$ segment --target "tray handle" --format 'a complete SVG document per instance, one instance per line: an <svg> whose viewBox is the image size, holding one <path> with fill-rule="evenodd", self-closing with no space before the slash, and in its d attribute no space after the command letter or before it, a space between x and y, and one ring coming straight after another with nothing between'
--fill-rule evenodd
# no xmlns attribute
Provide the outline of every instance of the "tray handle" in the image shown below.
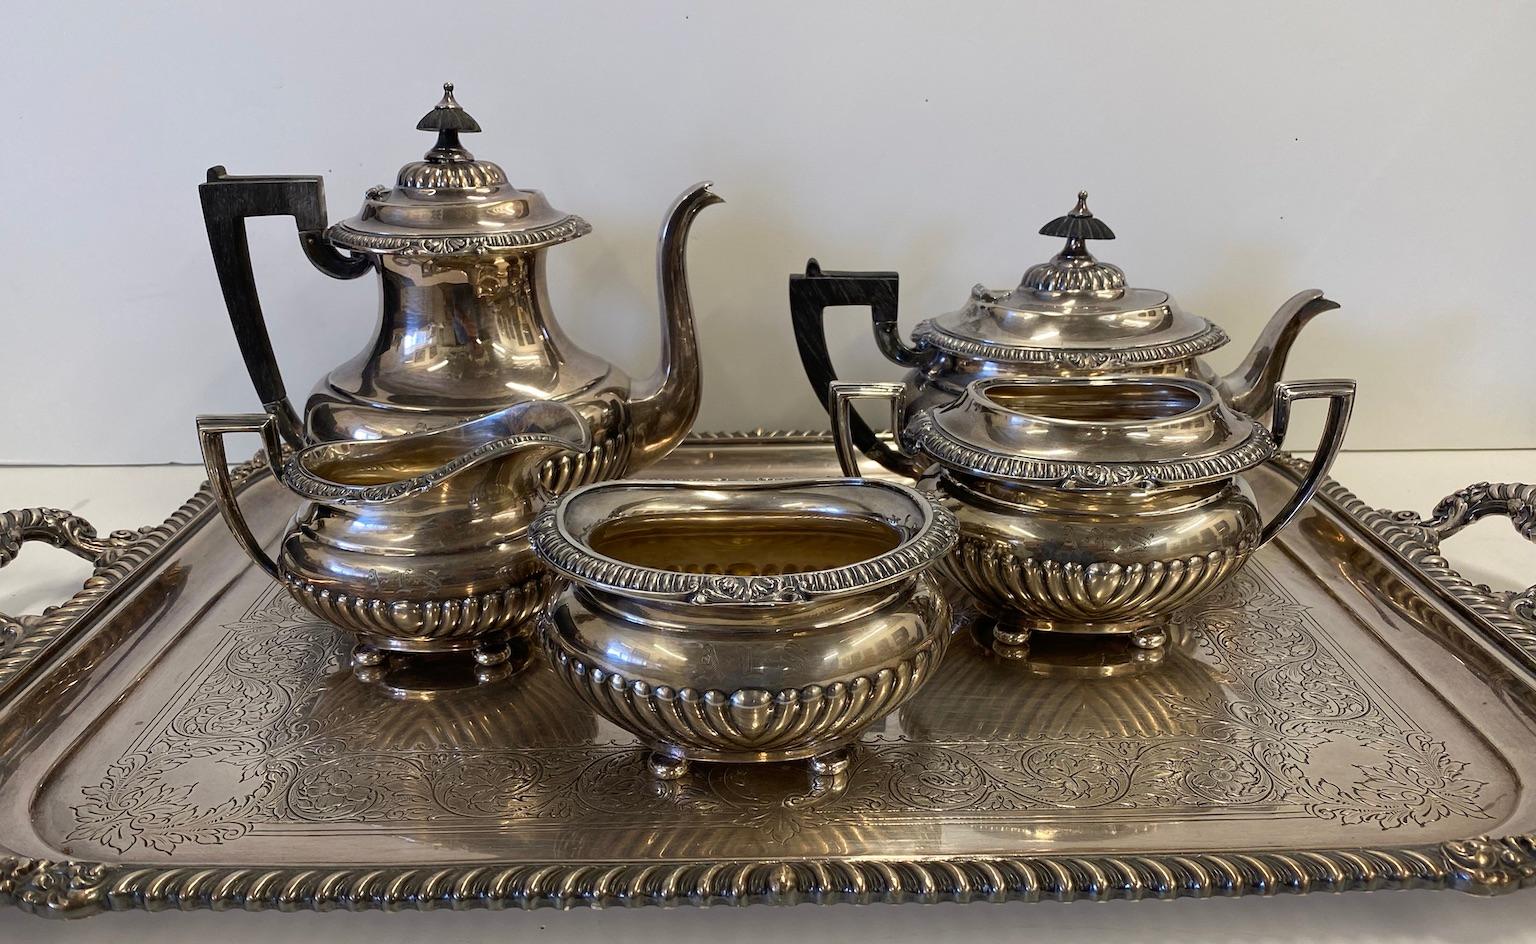
<svg viewBox="0 0 1536 944"><path fill-rule="evenodd" d="M23 542L42 542L67 551L93 564L99 569L110 565L121 551L140 536L137 532L125 530L114 531L106 539L98 538L96 528L87 520L70 512L49 508L27 508L0 513L0 568L17 558ZM58 608L51 605L40 614L11 616L0 612L0 655L8 652L35 623Z"/></svg>
<svg viewBox="0 0 1536 944"><path fill-rule="evenodd" d="M1440 543L1483 517L1496 516L1507 518L1523 538L1536 544L1536 485L1517 483L1491 483L1483 482L1468 486L1441 500L1426 520L1411 512L1400 514L1401 523L1415 526L1422 532L1424 543L1436 553L1440 553ZM1536 584L1519 591L1502 591L1510 614L1536 626Z"/></svg>

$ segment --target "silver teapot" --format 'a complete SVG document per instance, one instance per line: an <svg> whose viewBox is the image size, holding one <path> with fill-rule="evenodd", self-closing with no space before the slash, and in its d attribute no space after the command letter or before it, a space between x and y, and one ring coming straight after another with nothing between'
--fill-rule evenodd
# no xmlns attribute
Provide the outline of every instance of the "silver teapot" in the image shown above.
<svg viewBox="0 0 1536 944"><path fill-rule="evenodd" d="M576 404L593 433L589 451L553 460L542 472L546 486L558 492L589 481L616 477L660 459L685 436L697 414L700 398L700 365L685 265L686 237L696 213L719 200L705 182L689 189L672 206L661 227L657 262L662 320L662 360L655 374L639 382L570 341L553 318L545 284L545 250L590 232L587 221L553 208L540 191L515 187L499 165L473 157L459 139L481 127L456 101L449 83L441 100L416 126L438 137L422 159L402 166L392 187L372 188L358 216L328 227L321 178L312 176L235 177L214 166L200 192L212 252L230 317L251 379L284 442L295 448L315 442L386 438L456 424L530 398ZM293 215L305 255L323 274L344 280L377 271L383 299L377 328L360 353L319 381L300 414L290 402L269 341L251 267L244 220L267 215Z"/></svg>
<svg viewBox="0 0 1536 944"><path fill-rule="evenodd" d="M1014 290L993 290L977 284L961 309L919 323L909 344L899 336L897 324L898 275L893 272L824 272L812 258L804 275L791 276L789 288L792 318L801 360L812 387L830 413L834 405L828 386L837 379L828 350L823 320L825 307L869 306L878 348L892 362L910 369L905 379L907 416L958 399L971 381L995 377L1092 377L1126 373L1192 377L1214 385L1223 400L1240 413L1261 418L1269 411L1288 353L1300 331L1314 316L1339 306L1314 289L1297 293L1276 311L1239 368L1220 377L1199 357L1229 342L1225 332L1207 319L1184 311L1165 291L1129 287L1123 270L1090 254L1086 241L1115 239L1113 231L1089 211L1084 191L1071 212L1046 224L1039 233L1066 240L1063 249L1049 261L1031 267ZM910 459L881 442L856 415L849 426L860 451L894 471L913 473Z"/></svg>

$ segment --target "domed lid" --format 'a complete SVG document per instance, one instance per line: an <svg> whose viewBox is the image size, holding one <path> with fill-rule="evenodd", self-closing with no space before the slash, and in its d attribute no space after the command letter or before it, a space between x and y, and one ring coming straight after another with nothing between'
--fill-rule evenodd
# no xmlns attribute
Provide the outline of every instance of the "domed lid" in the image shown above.
<svg viewBox="0 0 1536 944"><path fill-rule="evenodd" d="M998 480L1074 489L1176 485L1219 480L1259 464L1276 454L1276 446L1268 429L1226 405L1212 386L1195 379L1133 375L1101 378L996 378L972 383L961 398L938 409L918 413L904 433L915 446L947 468Z"/></svg>
<svg viewBox="0 0 1536 944"><path fill-rule="evenodd" d="M1064 249L1049 261L1030 267L1017 288L1008 293L977 286L963 309L921 323L913 334L917 342L961 357L1017 364L1084 370L1105 370L1173 362L1208 352L1227 342L1227 334L1204 318L1186 313L1163 291L1127 287L1125 274L1118 266L1096 259L1085 246L1086 240L1115 238L1113 231L1087 208L1087 192L1080 192L1073 211L1046 224L1039 233L1066 239Z"/></svg>
<svg viewBox="0 0 1536 944"><path fill-rule="evenodd" d="M560 243L587 234L591 227L580 217L553 209L541 192L513 187L501 167L491 161L479 160L460 144L459 134L480 132L479 123L454 99L452 83L446 83L442 100L417 123L418 130L437 132L437 141L424 157L401 167L394 188L376 187L368 191L362 210L354 217L329 228L328 239L339 245L360 251L456 254L502 249L532 249Z"/></svg>

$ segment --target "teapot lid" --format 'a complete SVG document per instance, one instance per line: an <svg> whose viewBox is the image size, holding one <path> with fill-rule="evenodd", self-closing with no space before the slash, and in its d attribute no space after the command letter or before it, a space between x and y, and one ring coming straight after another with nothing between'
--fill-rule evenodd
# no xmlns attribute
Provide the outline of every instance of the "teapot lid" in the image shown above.
<svg viewBox="0 0 1536 944"><path fill-rule="evenodd" d="M1183 360L1212 350L1228 342L1226 333L1206 319L1183 311L1164 291L1128 287L1123 270L1090 254L1085 241L1115 239L1112 229L1090 212L1084 190L1071 211L1040 228L1040 234L1066 239L1065 247L1053 258L1030 268L1014 291L996 291L977 285L963 309L921 323L914 332L916 342L960 357L1009 363L1086 370L1140 367Z"/></svg>
<svg viewBox="0 0 1536 944"><path fill-rule="evenodd" d="M553 209L541 192L513 187L501 167L491 161L479 160L460 144L459 134L480 132L480 125L454 98L452 83L445 83L442 99L417 123L417 130L436 132L437 141L421 160L408 163L399 170L394 188L379 186L369 190L360 214L330 227L327 238L338 245L363 252L457 254L506 249L521 250L543 248L590 233L590 225L577 216Z"/></svg>
<svg viewBox="0 0 1536 944"><path fill-rule="evenodd" d="M1268 429L1227 405L1212 385L1192 378L1138 375L1089 378L994 378L971 383L961 398L939 408L921 411L908 423L904 434L911 444L948 469L1002 481L1076 489L1194 484L1228 478L1273 456L1278 449Z"/></svg>

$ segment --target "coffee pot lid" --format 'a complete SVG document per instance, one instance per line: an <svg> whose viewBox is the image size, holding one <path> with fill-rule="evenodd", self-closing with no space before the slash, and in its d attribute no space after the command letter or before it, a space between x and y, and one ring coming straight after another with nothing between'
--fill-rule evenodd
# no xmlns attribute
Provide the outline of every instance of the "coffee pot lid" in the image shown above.
<svg viewBox="0 0 1536 944"><path fill-rule="evenodd" d="M329 228L328 236L334 243L355 250L389 253L461 254L495 250L525 250L549 246L585 235L591 228L582 218L554 209L541 192L512 186L500 165L474 157L459 141L460 134L480 132L480 124L455 100L453 83L445 83L442 99L417 123L417 130L436 132L437 141L421 160L408 163L399 170L394 188L380 186L369 190L360 214Z"/></svg>
<svg viewBox="0 0 1536 944"><path fill-rule="evenodd" d="M903 432L909 443L948 470L1009 482L1075 489L1177 485L1221 480L1264 462L1278 450L1267 428L1227 405L1213 386L1192 378L1137 375L1101 377L995 378L973 382L957 401L916 414Z"/></svg>
<svg viewBox="0 0 1536 944"><path fill-rule="evenodd" d="M1087 248L1086 241L1115 239L1115 233L1087 207L1087 191L1081 191L1071 212L1044 225L1039 234L1066 239L1065 247L1050 260L1030 267L1013 291L994 291L978 285L963 309L921 323L913 334L917 342L962 357L1018 364L1094 370L1142 367L1186 359L1220 347L1229 340L1222 330L1204 318L1184 312L1165 291L1128 287L1122 268L1096 258Z"/></svg>

